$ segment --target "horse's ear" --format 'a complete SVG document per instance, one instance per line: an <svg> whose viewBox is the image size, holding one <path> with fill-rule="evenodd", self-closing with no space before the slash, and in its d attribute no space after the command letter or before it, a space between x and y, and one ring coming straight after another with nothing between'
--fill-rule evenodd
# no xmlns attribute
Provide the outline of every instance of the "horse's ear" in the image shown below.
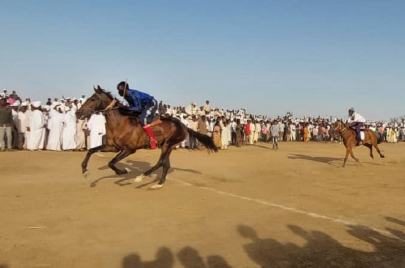
<svg viewBox="0 0 405 268"><path fill-rule="evenodd" d="M93 86L94 91L97 93L97 89Z"/></svg>
<svg viewBox="0 0 405 268"><path fill-rule="evenodd" d="M93 85L93 87L95 92L97 93L101 93L102 90L100 86L98 84L96 89Z"/></svg>

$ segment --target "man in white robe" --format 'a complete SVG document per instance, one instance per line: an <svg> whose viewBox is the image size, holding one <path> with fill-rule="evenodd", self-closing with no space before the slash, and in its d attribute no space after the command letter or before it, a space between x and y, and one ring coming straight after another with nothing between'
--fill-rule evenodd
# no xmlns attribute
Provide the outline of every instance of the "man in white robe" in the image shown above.
<svg viewBox="0 0 405 268"><path fill-rule="evenodd" d="M41 144L40 144L45 134L45 120L42 111L40 110L41 104L41 102L37 101L38 102L33 102L31 105L31 115L29 119L29 123L28 127L29 137L27 144L27 149L30 150L36 150L40 149Z"/></svg>
<svg viewBox="0 0 405 268"><path fill-rule="evenodd" d="M49 116L48 125L49 133L48 142L46 148L48 150L61 151L62 138L62 134L64 123L64 115L63 113L60 105L58 105L51 110Z"/></svg>
<svg viewBox="0 0 405 268"><path fill-rule="evenodd" d="M256 129L256 126L254 122L250 122L250 127L251 135L249 137L249 143L251 146L254 142L254 137Z"/></svg>
<svg viewBox="0 0 405 268"><path fill-rule="evenodd" d="M187 127L191 126L189 125L189 121L187 119L188 115L186 114L181 114L180 117L181 117L180 121ZM187 146L189 146L189 136L181 143L181 147L184 148Z"/></svg>
<svg viewBox="0 0 405 268"><path fill-rule="evenodd" d="M90 144L89 149L97 147L103 145L103 137L106 133L106 128L105 124L106 124L105 116L98 112L92 115L87 123L87 127L90 132Z"/></svg>
<svg viewBox="0 0 405 268"><path fill-rule="evenodd" d="M261 130L261 126L259 121L257 120L256 119L255 128L254 137L253 139L254 143L258 141L261 136L260 134Z"/></svg>
<svg viewBox="0 0 405 268"><path fill-rule="evenodd" d="M50 106L46 105L47 106L42 106L41 109L43 112L44 120L45 124L45 132L42 138L40 144L40 148L38 149L46 149L46 146L48 141L49 131L47 127L48 123L49 117Z"/></svg>
<svg viewBox="0 0 405 268"><path fill-rule="evenodd" d="M222 150L226 150L228 146L229 142L230 134L230 125L227 124L226 119L223 119L222 129L221 136L221 142L222 146L221 148Z"/></svg>
<svg viewBox="0 0 405 268"><path fill-rule="evenodd" d="M64 127L62 137L62 141L63 141L62 145L62 149L65 150L75 150L77 146L76 145L76 117L74 111L72 111L67 105L65 108L64 125Z"/></svg>
<svg viewBox="0 0 405 268"><path fill-rule="evenodd" d="M295 141L296 139L296 127L294 123L292 123L289 125L290 131L290 137L291 141Z"/></svg>

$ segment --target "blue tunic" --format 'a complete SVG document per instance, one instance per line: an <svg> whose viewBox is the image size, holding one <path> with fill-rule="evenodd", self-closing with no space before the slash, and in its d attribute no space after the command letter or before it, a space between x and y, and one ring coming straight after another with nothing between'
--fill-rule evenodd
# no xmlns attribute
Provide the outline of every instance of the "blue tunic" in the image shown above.
<svg viewBox="0 0 405 268"><path fill-rule="evenodd" d="M154 99L154 97L146 93L137 90L131 89L129 89L129 96L125 96L125 100L129 103L130 109L139 112L141 112L147 107L151 104Z"/></svg>

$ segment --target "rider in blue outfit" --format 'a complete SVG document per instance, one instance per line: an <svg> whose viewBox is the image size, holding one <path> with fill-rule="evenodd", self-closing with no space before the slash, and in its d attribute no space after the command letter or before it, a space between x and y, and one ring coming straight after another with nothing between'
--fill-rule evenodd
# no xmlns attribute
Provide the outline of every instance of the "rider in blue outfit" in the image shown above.
<svg viewBox="0 0 405 268"><path fill-rule="evenodd" d="M125 100L130 104L128 109L137 113L140 113L140 122L142 126L149 136L151 140L151 148L155 150L157 142L149 124L152 122L158 107L157 101L154 98L154 97L148 94L134 89L130 89L127 82L123 81L116 86L120 96L124 96Z"/></svg>

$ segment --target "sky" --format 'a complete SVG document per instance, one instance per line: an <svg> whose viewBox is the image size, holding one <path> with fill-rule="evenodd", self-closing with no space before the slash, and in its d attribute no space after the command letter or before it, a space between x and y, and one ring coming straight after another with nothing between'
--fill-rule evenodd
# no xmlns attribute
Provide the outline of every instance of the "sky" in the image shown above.
<svg viewBox="0 0 405 268"><path fill-rule="evenodd" d="M283 115L289 111L294 113L294 117L332 115L344 118L351 107L367 119L380 120L405 115L405 1L299 0L272 1L206 0L91 1L81 0L57 1L3 0L0 9L0 89L16 90L21 97L44 101L49 97L79 97L83 94L90 96L93 92L93 85L98 85L115 93L118 82L127 80L131 88L146 92L172 106L185 106L194 101L200 106L210 99L211 106L226 109L246 108L249 113L272 116Z"/></svg>

